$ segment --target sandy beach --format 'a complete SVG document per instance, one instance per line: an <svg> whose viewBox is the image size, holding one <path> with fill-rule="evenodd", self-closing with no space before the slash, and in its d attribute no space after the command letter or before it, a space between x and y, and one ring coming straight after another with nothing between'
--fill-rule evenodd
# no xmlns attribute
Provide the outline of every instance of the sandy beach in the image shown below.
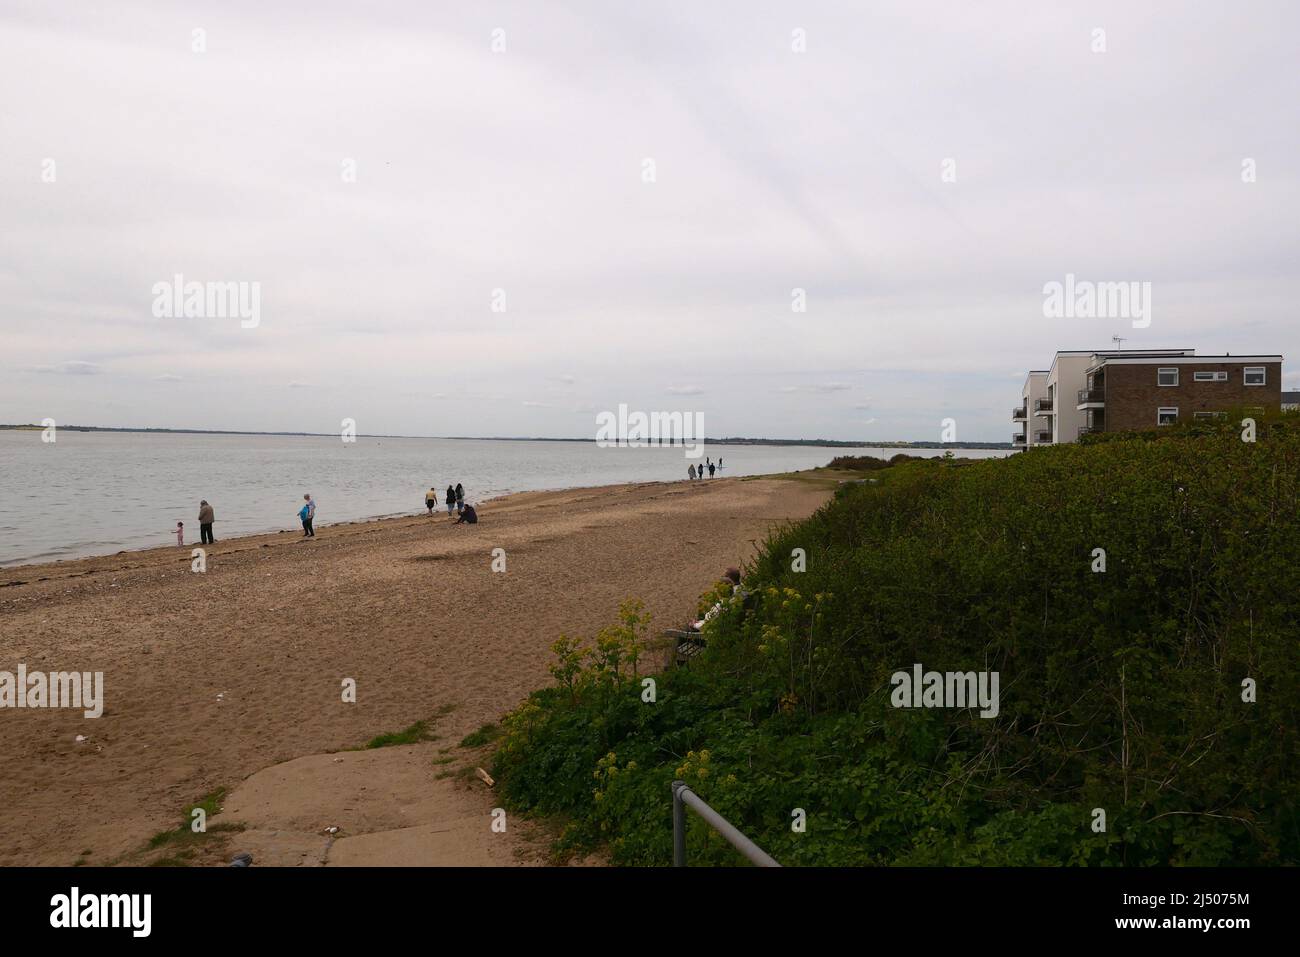
<svg viewBox="0 0 1300 957"><path fill-rule="evenodd" d="M0 709L0 865L149 863L141 850L152 835L179 824L184 806L221 787L229 791L218 820L245 827L193 861L214 864L229 851L251 850L259 864L499 864L544 862L544 836L523 825L494 836L488 826L493 791L466 776L476 757L458 746L463 736L497 719L534 689L549 683L550 645L560 633L589 634L611 621L621 599L641 597L659 629L679 624L725 567L748 559L773 523L808 516L827 498L825 485L764 477L517 494L481 504L479 525L453 527L445 513L318 528L318 538L304 542L298 530L227 540L209 548L206 573L191 572L190 545L0 571L0 670L103 671L105 688L104 716L93 720L72 709ZM372 751L345 750L427 720L432 741ZM356 703L342 701L345 678L356 681ZM505 549L506 572L491 570L495 548Z"/></svg>

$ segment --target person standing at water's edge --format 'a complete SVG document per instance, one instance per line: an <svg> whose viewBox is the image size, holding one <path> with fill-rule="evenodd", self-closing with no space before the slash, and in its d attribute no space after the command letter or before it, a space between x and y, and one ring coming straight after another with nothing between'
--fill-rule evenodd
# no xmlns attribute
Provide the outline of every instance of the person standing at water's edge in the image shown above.
<svg viewBox="0 0 1300 957"><path fill-rule="evenodd" d="M426 507L430 516L432 516L434 507L436 507L437 503L436 489L434 487L430 487L426 493L425 500Z"/></svg>
<svg viewBox="0 0 1300 957"><path fill-rule="evenodd" d="M214 520L214 511L212 506L205 500L201 500L198 518L200 524L201 536L201 544L211 544L215 542L212 528Z"/></svg>
<svg viewBox="0 0 1300 957"><path fill-rule="evenodd" d="M459 513L464 511L464 491L463 486L458 482L455 489L455 494L458 514Z"/></svg>
<svg viewBox="0 0 1300 957"><path fill-rule="evenodd" d="M709 463L708 468L709 477L713 479L715 472L715 466L713 463Z"/></svg>
<svg viewBox="0 0 1300 957"><path fill-rule="evenodd" d="M696 480L696 470L694 464L691 464L688 469L689 480Z"/></svg>
<svg viewBox="0 0 1300 957"><path fill-rule="evenodd" d="M304 537L314 537L313 521L316 508L316 504L312 499L311 495L308 493L304 495L304 504L299 514L303 524L304 533Z"/></svg>
<svg viewBox="0 0 1300 957"><path fill-rule="evenodd" d="M449 485L446 491L445 501L449 517L450 519L455 512L456 502L456 492L454 487Z"/></svg>

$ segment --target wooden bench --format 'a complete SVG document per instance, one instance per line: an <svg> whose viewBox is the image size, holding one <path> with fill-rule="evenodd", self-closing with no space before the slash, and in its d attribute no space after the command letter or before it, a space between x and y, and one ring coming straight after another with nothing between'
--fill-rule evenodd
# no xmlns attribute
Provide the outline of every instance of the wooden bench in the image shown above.
<svg viewBox="0 0 1300 957"><path fill-rule="evenodd" d="M670 640L674 649L674 664L680 667L685 665L705 648L706 641L700 632L687 629L669 629L664 632L664 637Z"/></svg>

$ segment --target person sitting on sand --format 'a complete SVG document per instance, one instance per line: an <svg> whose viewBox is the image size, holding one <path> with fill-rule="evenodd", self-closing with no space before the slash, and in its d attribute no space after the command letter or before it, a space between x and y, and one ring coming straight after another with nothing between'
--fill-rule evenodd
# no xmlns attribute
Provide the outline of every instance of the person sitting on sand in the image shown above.
<svg viewBox="0 0 1300 957"><path fill-rule="evenodd" d="M449 485L446 491L446 496L445 501L449 517L453 516L456 506L456 492L454 487Z"/></svg>
<svg viewBox="0 0 1300 957"><path fill-rule="evenodd" d="M426 493L425 500L426 507L430 516L432 516L434 508L437 504L436 488L430 487Z"/></svg>
<svg viewBox="0 0 1300 957"><path fill-rule="evenodd" d="M465 504L463 512L454 524L477 524L478 518L475 510L472 504Z"/></svg>

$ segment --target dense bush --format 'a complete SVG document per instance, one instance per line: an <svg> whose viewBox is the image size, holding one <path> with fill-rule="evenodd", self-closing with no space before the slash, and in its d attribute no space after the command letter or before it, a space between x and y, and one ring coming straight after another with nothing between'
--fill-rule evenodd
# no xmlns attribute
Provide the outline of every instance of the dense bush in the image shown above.
<svg viewBox="0 0 1300 957"><path fill-rule="evenodd" d="M709 647L687 667L657 675L656 701L646 704L632 647L642 647L647 626L636 604L588 650L566 638L557 643L556 686L536 693L511 717L495 769L512 804L568 820L563 846L608 845L615 863L664 864L671 858L669 781L680 777L784 864L1270 864L1299 862L1297 708L1300 704L1300 430L1293 419L1272 419L1251 444L1226 424L1040 450L952 469L908 461L880 473L880 484L848 486L810 520L775 531L745 578L746 595L711 594L724 608L706 625ZM971 710L897 709L890 705L890 675L918 663L930 671L999 671L1001 712L988 720ZM732 863L739 857L692 817L691 850L694 863ZM796 807L807 811L807 832L790 829ZM1243 702L1243 679L1256 681L1258 701ZM807 571L792 571L794 549L806 550ZM1106 831L1093 831L1096 808L1106 811ZM1094 571L1094 549L1105 549L1105 572Z"/></svg>
<svg viewBox="0 0 1300 957"><path fill-rule="evenodd" d="M827 468L834 469L865 471L881 470L903 461L915 460L914 457L900 453L887 460L867 455L851 456L838 456L832 459Z"/></svg>

